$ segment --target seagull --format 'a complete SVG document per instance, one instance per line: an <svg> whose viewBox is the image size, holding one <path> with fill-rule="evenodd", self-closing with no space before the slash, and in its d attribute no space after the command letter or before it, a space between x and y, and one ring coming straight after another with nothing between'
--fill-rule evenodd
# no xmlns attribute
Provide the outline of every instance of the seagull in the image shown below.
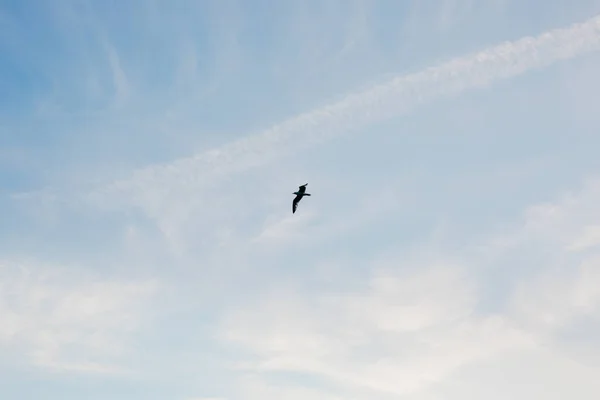
<svg viewBox="0 0 600 400"><path fill-rule="evenodd" d="M305 193L306 189L307 183L306 184L299 186L299 191L292 193L296 195L296 196L293 201L292 208L294 214L296 210L298 205L303 196L311 196L311 194L307 193Z"/></svg>

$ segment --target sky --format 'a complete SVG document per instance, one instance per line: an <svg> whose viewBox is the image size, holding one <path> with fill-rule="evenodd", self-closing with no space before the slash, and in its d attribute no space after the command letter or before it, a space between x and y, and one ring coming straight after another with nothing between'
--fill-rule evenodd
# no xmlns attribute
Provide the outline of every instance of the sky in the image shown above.
<svg viewBox="0 0 600 400"><path fill-rule="evenodd" d="M600 0L442 0L200 1L0 0L0 359L0 398L8 400L301 400L528 400L597 399L600 389L600 171L599 146ZM293 191L306 182L309 194L292 215Z"/></svg>

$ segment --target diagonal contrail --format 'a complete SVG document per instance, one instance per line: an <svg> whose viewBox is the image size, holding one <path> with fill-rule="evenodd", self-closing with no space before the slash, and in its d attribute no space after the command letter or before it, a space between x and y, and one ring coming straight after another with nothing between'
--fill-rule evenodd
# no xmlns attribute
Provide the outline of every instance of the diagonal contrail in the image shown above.
<svg viewBox="0 0 600 400"><path fill-rule="evenodd" d="M136 171L130 179L118 182L95 193L105 199L125 196L126 201L147 203L151 197L155 202L164 196L183 190L201 182L268 162L287 153L311 146L346 132L363 127L367 124L402 114L419 105L442 97L459 93L471 88L483 87L497 80L513 77L531 70L542 68L558 61L570 59L600 49L600 14L591 19L562 28L551 30L534 37L525 37L515 41L503 43L474 54L457 58L436 67L429 68L420 72L398 77L364 91L348 95L338 102L297 116L260 133L245 138L211 151L163 165L153 166Z"/></svg>

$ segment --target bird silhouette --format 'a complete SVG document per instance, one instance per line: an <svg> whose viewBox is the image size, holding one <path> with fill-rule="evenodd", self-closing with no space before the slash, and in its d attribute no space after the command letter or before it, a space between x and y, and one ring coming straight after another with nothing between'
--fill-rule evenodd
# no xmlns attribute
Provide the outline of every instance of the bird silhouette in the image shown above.
<svg viewBox="0 0 600 400"><path fill-rule="evenodd" d="M301 199L305 196L311 196L311 194L307 193L306 192L306 187L308 184L307 182L306 184L299 186L299 190L293 193L297 196L293 199L292 208L292 212L295 213L299 203Z"/></svg>

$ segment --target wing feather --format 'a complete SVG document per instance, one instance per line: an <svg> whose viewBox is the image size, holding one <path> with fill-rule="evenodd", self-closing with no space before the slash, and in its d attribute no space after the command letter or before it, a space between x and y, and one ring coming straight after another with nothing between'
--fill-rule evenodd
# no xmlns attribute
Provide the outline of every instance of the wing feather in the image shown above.
<svg viewBox="0 0 600 400"><path fill-rule="evenodd" d="M293 213L295 213L296 210L299 202L301 198L301 196L296 196L293 201L292 208Z"/></svg>

